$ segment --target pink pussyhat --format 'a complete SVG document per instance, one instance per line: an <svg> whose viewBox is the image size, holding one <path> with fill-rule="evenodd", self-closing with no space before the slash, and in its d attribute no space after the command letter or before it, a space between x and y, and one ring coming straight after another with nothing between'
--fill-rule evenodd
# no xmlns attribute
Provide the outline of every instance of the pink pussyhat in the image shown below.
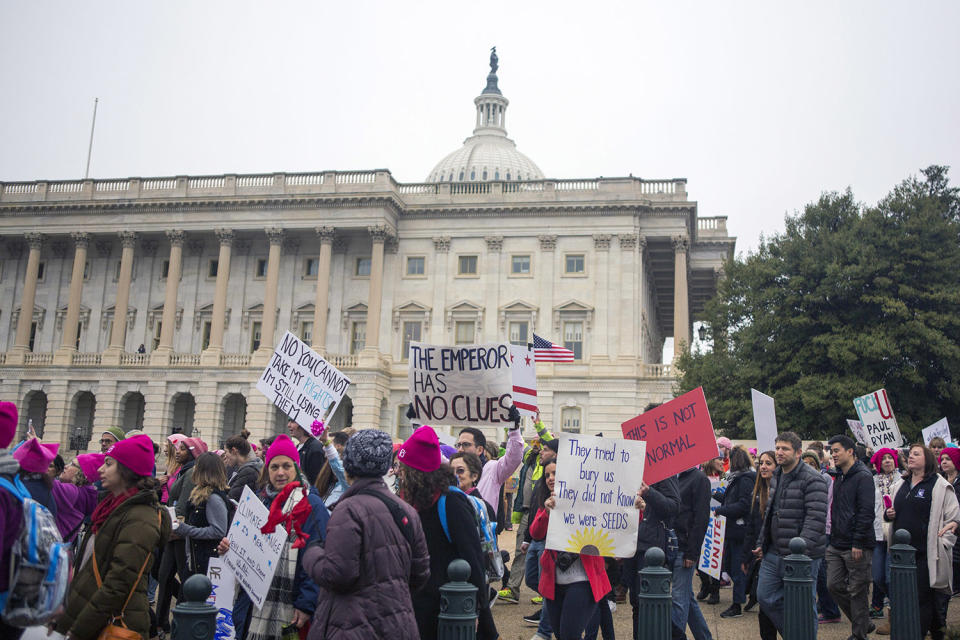
<svg viewBox="0 0 960 640"><path fill-rule="evenodd" d="M99 453L93 453L91 454L82 454L77 456L77 463L87 480L92 483L97 481L99 477L98 469L102 466L105 458L105 454Z"/></svg>
<svg viewBox="0 0 960 640"><path fill-rule="evenodd" d="M46 444L41 443L39 439L35 438L30 438L22 445L15 450L13 456L19 464L21 469L28 472L38 473L46 472L49 467L51 462L56 458L60 443Z"/></svg>
<svg viewBox="0 0 960 640"><path fill-rule="evenodd" d="M138 435L131 438L127 438L112 445L105 454L106 457L111 457L129 469L138 476L150 476L154 474L155 463L152 440L146 435Z"/></svg>
<svg viewBox="0 0 960 640"><path fill-rule="evenodd" d="M18 418L18 411L16 405L11 402L0 402L0 449L4 449L8 447L13 440L16 433Z"/></svg>
<svg viewBox="0 0 960 640"><path fill-rule="evenodd" d="M198 437L189 437L181 440L180 443L186 446L195 460L198 457L203 453L208 452L208 446L203 440Z"/></svg>
<svg viewBox="0 0 960 640"><path fill-rule="evenodd" d="M442 464L439 440L433 428L425 424L417 428L406 442L402 445L397 454L398 460L410 467L427 473L437 470Z"/></svg>
<svg viewBox="0 0 960 640"><path fill-rule="evenodd" d="M290 458L298 465L300 464L300 457L296 447L289 435L285 434L280 434L274 441L267 450L265 456L265 462L268 466L273 457L280 456L286 456Z"/></svg>

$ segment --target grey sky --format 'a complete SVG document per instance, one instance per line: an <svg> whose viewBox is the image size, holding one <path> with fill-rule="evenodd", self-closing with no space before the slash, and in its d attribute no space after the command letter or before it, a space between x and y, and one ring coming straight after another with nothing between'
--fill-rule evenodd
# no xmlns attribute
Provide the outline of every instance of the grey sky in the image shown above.
<svg viewBox="0 0 960 640"><path fill-rule="evenodd" d="M389 168L399 182L421 182L436 163L472 132L473 99L484 87L489 46L498 46L500 87L511 102L506 121L509 134L549 177L574 178L627 175L655 178L685 177L702 216L727 215L740 250L756 247L759 235L782 230L784 213L797 210L824 191L851 187L862 201L873 203L904 177L931 163L954 165L953 183L960 183L960 2L826 2L784 3L752 2L487 2L476 4L429 2L18 2L3 0L0 17L0 180L69 179L83 176L93 98L100 98L91 177L112 177Z"/></svg>

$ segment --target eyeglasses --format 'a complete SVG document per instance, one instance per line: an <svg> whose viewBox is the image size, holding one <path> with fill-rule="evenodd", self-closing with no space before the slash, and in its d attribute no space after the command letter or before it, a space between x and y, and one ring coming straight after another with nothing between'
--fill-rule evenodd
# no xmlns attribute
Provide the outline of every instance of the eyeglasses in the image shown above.
<svg viewBox="0 0 960 640"><path fill-rule="evenodd" d="M462 449L468 447L475 447L474 443L464 441L462 442L458 442L455 444L455 448L460 449Z"/></svg>
<svg viewBox="0 0 960 640"><path fill-rule="evenodd" d="M453 470L457 476L462 475L466 472L466 469L464 468L457 468Z"/></svg>

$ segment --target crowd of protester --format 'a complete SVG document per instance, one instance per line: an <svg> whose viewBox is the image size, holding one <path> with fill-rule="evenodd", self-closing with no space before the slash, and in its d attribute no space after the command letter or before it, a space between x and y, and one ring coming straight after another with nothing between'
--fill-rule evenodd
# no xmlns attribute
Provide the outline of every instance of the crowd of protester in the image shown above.
<svg viewBox="0 0 960 640"><path fill-rule="evenodd" d="M207 573L210 559L231 553L228 532L237 502L248 487L269 511L263 533L287 533L269 590L260 607L239 587L231 609L237 640L356 638L437 638L442 586L451 560L465 559L478 592L477 638L487 640L501 637L491 612L495 603L518 604L524 584L540 608L522 620L536 629L532 640L615 638L613 611L630 602L634 638L638 628L638 573L653 546L664 550L672 577L672 637L712 640L701 606L718 605L720 588L732 586L732 603L718 615L732 619L757 609L759 638L772 640L784 631L784 562L792 538L801 537L813 562L815 612L821 625L849 621L852 639L889 632L887 595L892 531L905 528L916 551L921 632L943 639L948 603L960 588L956 535L960 519L960 449L939 439L901 449L868 450L844 434L804 447L796 433L780 432L773 451L759 451L718 438L719 457L639 490L634 503L641 513L635 556L617 560L544 548L554 495L559 440L538 418L524 440L516 410L498 445L476 428L463 428L452 446L442 444L434 428L421 425L401 444L377 429L328 431L318 422L309 430L290 420L287 432L253 443L247 431L225 438L222 450L212 451L203 439L176 433L157 443L143 432L109 428L99 434L100 453L80 454L66 462L57 446L32 435L13 444L19 418L15 404L0 402L0 477L17 483L53 515L60 538L71 545L74 572L61 610L48 626L71 640L92 640L117 621L147 639L170 636L172 606L189 576ZM0 605L11 585L11 551L21 532L23 512L14 495L0 487ZM727 518L720 580L697 570L710 513ZM492 548L483 523L496 535L513 530L517 541L511 550ZM0 637L16 640L24 630L0 619Z"/></svg>

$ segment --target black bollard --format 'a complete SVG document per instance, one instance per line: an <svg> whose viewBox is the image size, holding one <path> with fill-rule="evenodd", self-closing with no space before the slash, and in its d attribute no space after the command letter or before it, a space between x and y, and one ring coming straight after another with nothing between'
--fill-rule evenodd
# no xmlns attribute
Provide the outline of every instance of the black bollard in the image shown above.
<svg viewBox="0 0 960 640"><path fill-rule="evenodd" d="M647 640L669 640L671 636L671 614L672 608L671 585L672 572L664 567L665 554L659 547L652 547L644 553L644 568L640 570L640 584L638 592L638 604L637 623L638 637Z"/></svg>
<svg viewBox="0 0 960 640"><path fill-rule="evenodd" d="M476 636L477 610L478 596L476 587L468 581L471 573L471 568L465 560L455 559L449 565L447 570L450 581L440 587L441 606L438 625L438 640L474 640Z"/></svg>
<svg viewBox="0 0 960 640"><path fill-rule="evenodd" d="M172 610L173 618L171 633L172 640L213 640L216 630L217 607L205 602L212 592L212 586L210 581L205 575L197 574L188 578L184 583L182 589L183 601L178 603Z"/></svg>
<svg viewBox="0 0 960 640"><path fill-rule="evenodd" d="M894 543L890 548L891 565L889 590L891 637L897 640L920 640L919 602L917 586L916 551L910 544L910 533L900 528L894 535Z"/></svg>
<svg viewBox="0 0 960 640"><path fill-rule="evenodd" d="M815 578L812 574L812 559L805 555L806 547L805 539L794 537L789 544L791 554L784 558L784 623L783 636L784 640L815 640L817 636L818 622L814 607L813 586Z"/></svg>

